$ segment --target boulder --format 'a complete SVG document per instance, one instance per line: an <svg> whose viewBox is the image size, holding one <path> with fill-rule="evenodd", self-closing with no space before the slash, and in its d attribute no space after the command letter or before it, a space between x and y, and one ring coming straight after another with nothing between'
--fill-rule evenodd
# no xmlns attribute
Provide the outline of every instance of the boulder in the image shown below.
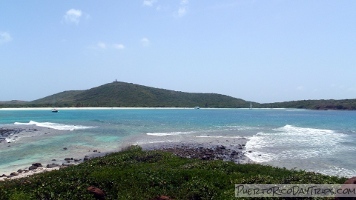
<svg viewBox="0 0 356 200"><path fill-rule="evenodd" d="M45 167L50 168L58 167L60 165L53 163L51 164L46 164L48 165Z"/></svg>
<svg viewBox="0 0 356 200"><path fill-rule="evenodd" d="M72 163L62 163L62 166L71 166L75 164Z"/></svg>
<svg viewBox="0 0 356 200"><path fill-rule="evenodd" d="M38 168L37 166L33 166L33 165L29 167L29 170L34 170Z"/></svg>
<svg viewBox="0 0 356 200"><path fill-rule="evenodd" d="M355 191L356 187L356 177L353 177L345 181L343 185L341 187L342 190L347 188L351 190ZM348 200L356 200L356 197L355 196L351 197L338 197L336 194L335 200L347 199Z"/></svg>
<svg viewBox="0 0 356 200"><path fill-rule="evenodd" d="M158 196L152 199L153 200L174 200L168 196L162 195L160 196Z"/></svg>
<svg viewBox="0 0 356 200"><path fill-rule="evenodd" d="M41 167L43 167L41 163L33 163L32 166Z"/></svg>
<svg viewBox="0 0 356 200"><path fill-rule="evenodd" d="M105 199L105 195L104 191L96 187L92 186L91 186L87 188L87 191L92 194L93 194L95 198L101 200Z"/></svg>
<svg viewBox="0 0 356 200"><path fill-rule="evenodd" d="M18 176L20 174L17 172L13 172L9 175L12 176Z"/></svg>

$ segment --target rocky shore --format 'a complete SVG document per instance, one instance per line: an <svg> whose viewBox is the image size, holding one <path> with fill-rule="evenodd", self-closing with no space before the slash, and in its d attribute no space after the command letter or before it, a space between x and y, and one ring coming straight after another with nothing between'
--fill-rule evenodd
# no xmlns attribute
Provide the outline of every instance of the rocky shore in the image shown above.
<svg viewBox="0 0 356 200"><path fill-rule="evenodd" d="M143 150L160 150L172 153L181 157L201 159L202 160L218 160L231 161L238 164L251 163L253 162L246 156L246 150L245 146L248 139L241 137L231 136L217 137L206 135L208 136L188 136L182 137L178 136L172 137L155 137L147 135L141 135L126 141L117 146L124 148L124 146L137 145L141 146ZM91 149L84 151L77 151L75 147L65 146L57 150L62 153L59 153L55 156L62 155L60 159L51 157L47 160L38 160L31 164L27 165L23 165L18 167L8 168L7 171L0 172L0 180L12 179L30 176L31 175L42 172L56 170L73 165L76 165L95 157L104 156L112 152L102 152L96 149ZM35 128L31 126L24 128L13 127L9 128L0 128L0 135L7 138L19 135L21 137L32 137L32 135L39 135L50 136L54 131L46 128L37 127ZM15 140L14 142L6 141L8 142L3 141L0 147L4 150L16 145L19 141Z"/></svg>
<svg viewBox="0 0 356 200"><path fill-rule="evenodd" d="M231 161L238 164L253 163L245 154L245 143L240 143L232 145L225 145L213 143L193 143L171 142L165 143L151 143L139 145L145 150L159 150L163 151L170 152L178 156L188 158L192 158L204 160L218 160ZM76 165L93 158L107 155L109 153L102 153L97 150L93 150L90 155L85 155L84 158L64 158L63 160L59 160L53 159L52 162L46 165L42 165L42 163L34 163L27 168L17 170L7 175L5 174L0 175L0 181L25 177L35 174L54 170L58 170L69 166ZM62 149L66 150L66 146Z"/></svg>
<svg viewBox="0 0 356 200"><path fill-rule="evenodd" d="M44 165L41 163L34 163L30 166L26 168L19 169L7 175L5 174L0 175L0 181L3 181L9 179L14 179L26 177L30 176L34 174L45 172L49 171L56 170L70 166L76 165L93 158L103 156L107 154L105 153L101 153L101 152L97 150L93 150L93 152L89 155L85 155L84 158L65 158L61 160L52 159L52 163L46 164L48 165ZM62 149L66 150L66 146Z"/></svg>
<svg viewBox="0 0 356 200"><path fill-rule="evenodd" d="M245 154L246 151L245 146L245 142L233 143L228 143L228 141L221 142L221 140L214 140L212 141L203 143L197 142L191 142L187 143L179 142L157 143L145 144L139 145L145 150L160 150L173 153L178 156L188 158L192 158L204 160L216 160L231 161L240 164L252 163L253 161L248 158Z"/></svg>

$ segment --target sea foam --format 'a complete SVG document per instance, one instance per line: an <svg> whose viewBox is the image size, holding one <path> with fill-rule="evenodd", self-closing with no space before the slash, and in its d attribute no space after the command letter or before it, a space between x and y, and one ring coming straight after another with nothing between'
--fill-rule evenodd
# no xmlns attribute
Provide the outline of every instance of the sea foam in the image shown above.
<svg viewBox="0 0 356 200"><path fill-rule="evenodd" d="M48 122L42 122L30 121L29 123L25 123L17 122L13 123L16 125L34 125L36 126L49 128L59 130L66 130L70 131L77 130L86 129L95 128L94 126L90 126L74 125L69 125L56 123Z"/></svg>
<svg viewBox="0 0 356 200"><path fill-rule="evenodd" d="M287 125L268 131L259 132L250 137L246 145L246 150L249 152L248 155L254 162L267 162L275 160L294 159L304 159L323 156L330 155L343 150L340 143L345 141L346 134L337 132L333 130L301 127Z"/></svg>
<svg viewBox="0 0 356 200"><path fill-rule="evenodd" d="M146 135L153 136L171 136L182 135L191 134L195 132L165 132L167 133L161 132L163 133L146 133Z"/></svg>

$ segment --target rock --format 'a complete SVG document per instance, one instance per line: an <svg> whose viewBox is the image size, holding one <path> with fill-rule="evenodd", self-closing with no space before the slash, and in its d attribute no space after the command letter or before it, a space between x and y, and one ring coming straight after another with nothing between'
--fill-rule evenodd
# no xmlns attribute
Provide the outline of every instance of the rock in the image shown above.
<svg viewBox="0 0 356 200"><path fill-rule="evenodd" d="M105 199L105 195L104 191L103 191L100 189L96 187L92 186L91 186L87 188L87 191L92 194L93 194L95 198L101 200Z"/></svg>
<svg viewBox="0 0 356 200"><path fill-rule="evenodd" d="M34 166L30 166L29 169L30 170L34 170L38 168L39 167Z"/></svg>
<svg viewBox="0 0 356 200"><path fill-rule="evenodd" d="M45 167L50 168L58 167L60 165L53 163L51 164L46 164L48 165Z"/></svg>
<svg viewBox="0 0 356 200"><path fill-rule="evenodd" d="M17 172L13 172L9 175L12 176L18 176L20 174Z"/></svg>
<svg viewBox="0 0 356 200"><path fill-rule="evenodd" d="M71 163L62 163L62 166L73 166L75 164Z"/></svg>
<svg viewBox="0 0 356 200"><path fill-rule="evenodd" d="M173 199L167 196L163 195L159 196L158 196L152 199L153 200L173 200Z"/></svg>
<svg viewBox="0 0 356 200"><path fill-rule="evenodd" d="M64 147L63 150L67 150L67 147Z"/></svg>
<svg viewBox="0 0 356 200"><path fill-rule="evenodd" d="M77 162L81 161L81 159L74 159L75 162Z"/></svg>
<svg viewBox="0 0 356 200"><path fill-rule="evenodd" d="M355 191L356 187L356 177L353 177L345 181L343 185L342 184L341 189L347 189L345 188ZM349 200L356 200L356 197L352 196L354 197L340 197L336 196L335 199L336 200L346 199ZM351 192L350 194L352 194Z"/></svg>
<svg viewBox="0 0 356 200"><path fill-rule="evenodd" d="M93 152L97 152L97 150L93 150Z"/></svg>
<svg viewBox="0 0 356 200"><path fill-rule="evenodd" d="M24 171L21 169L20 169L16 172L21 173Z"/></svg>
<svg viewBox="0 0 356 200"><path fill-rule="evenodd" d="M71 158L66 158L63 160L67 161L71 160Z"/></svg>
<svg viewBox="0 0 356 200"><path fill-rule="evenodd" d="M43 167L41 163L33 163L32 166L41 167Z"/></svg>
<svg viewBox="0 0 356 200"><path fill-rule="evenodd" d="M351 178L347 180L346 180L344 184L356 184L356 177L353 177Z"/></svg>
<svg viewBox="0 0 356 200"><path fill-rule="evenodd" d="M52 161L56 161L56 159L52 159Z"/></svg>

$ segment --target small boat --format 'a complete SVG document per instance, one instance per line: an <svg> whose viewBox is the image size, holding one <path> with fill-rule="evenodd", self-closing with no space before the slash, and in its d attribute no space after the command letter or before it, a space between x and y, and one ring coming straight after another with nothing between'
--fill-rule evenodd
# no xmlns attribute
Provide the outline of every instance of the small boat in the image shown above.
<svg viewBox="0 0 356 200"><path fill-rule="evenodd" d="M53 107L52 112L57 113L58 111L58 110L54 108Z"/></svg>
<svg viewBox="0 0 356 200"><path fill-rule="evenodd" d="M198 106L194 107L194 109L201 109L199 108L201 107Z"/></svg>

